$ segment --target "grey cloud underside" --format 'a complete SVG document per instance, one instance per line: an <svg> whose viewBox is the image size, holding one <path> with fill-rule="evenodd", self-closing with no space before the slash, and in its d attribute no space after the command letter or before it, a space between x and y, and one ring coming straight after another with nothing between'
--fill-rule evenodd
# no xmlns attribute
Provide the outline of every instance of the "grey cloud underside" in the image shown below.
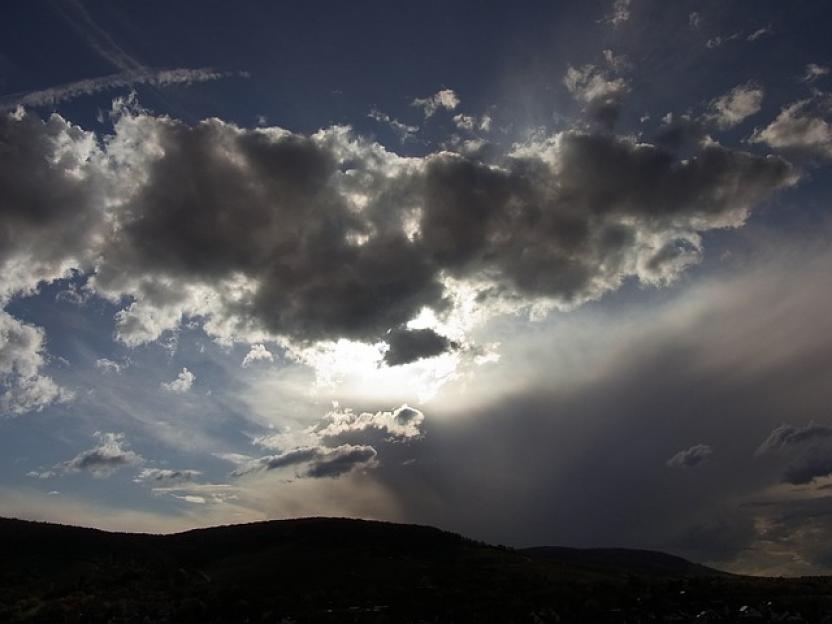
<svg viewBox="0 0 832 624"><path fill-rule="evenodd" d="M135 480L141 482L146 482L158 485L163 484L174 484L192 481L202 473L200 471L187 469L170 469L148 468L141 471L137 476Z"/></svg>
<svg viewBox="0 0 832 624"><path fill-rule="evenodd" d="M694 468L708 462L713 453L713 449L709 445L701 444L697 444L687 449L680 451L673 456L666 462L669 467L676 468Z"/></svg>
<svg viewBox="0 0 832 624"><path fill-rule="evenodd" d="M676 151L701 142L706 135L706 126L702 121L687 115L670 115L665 117L664 122L657 131L653 139L657 145L670 151Z"/></svg>
<svg viewBox="0 0 832 624"><path fill-rule="evenodd" d="M802 427L784 424L774 429L771 433L758 448L757 454L761 455L767 453L784 451L797 446L832 438L832 427L815 423L810 423Z"/></svg>
<svg viewBox="0 0 832 624"><path fill-rule="evenodd" d="M141 464L144 460L141 456L128 448L123 434L113 433L95 433L100 442L98 446L80 453L72 459L55 467L67 473L78 472L87 472L97 477L106 477L123 467Z"/></svg>
<svg viewBox="0 0 832 624"><path fill-rule="evenodd" d="M827 449L812 449L807 454L786 467L783 473L783 482L795 485L800 485L809 483L819 477L823 477L832 474L832 450Z"/></svg>
<svg viewBox="0 0 832 624"><path fill-rule="evenodd" d="M385 353L384 360L389 367L408 363L422 359L432 357L458 347L457 343L431 329L419 329L415 330L397 329L386 335L385 339L389 346L389 350Z"/></svg>
<svg viewBox="0 0 832 624"><path fill-rule="evenodd" d="M33 255L35 269L17 289L31 288L40 279L53 279L71 267L96 272L89 286L114 301L134 301L117 316L117 335L129 345L150 341L188 316L202 316L209 332L234 340L260 332L303 343L344 338L375 342L404 326L426 306L440 313L451 304L444 277L487 283L492 294L569 306L596 298L632 276L646 283L666 283L699 257L701 231L741 225L752 207L796 179L788 162L708 144L684 162L665 149L605 133L563 132L541 142L522 145L495 165L457 154L438 153L419 159L404 159L337 126L306 137L275 129L245 130L212 118L195 126L123 107L115 111L115 134L102 140L54 116L44 123L30 115L7 115L0 126L3 150L15 156L0 174L0 262L11 263ZM402 361L439 348L435 339L404 358L395 347L389 359Z"/></svg>
<svg viewBox="0 0 832 624"><path fill-rule="evenodd" d="M787 462L782 474L783 482L798 485L810 483L817 478L832 474L832 427L812 422L803 426L796 426L784 424L774 429L756 451L757 456L773 455L786 458Z"/></svg>
<svg viewBox="0 0 832 624"><path fill-rule="evenodd" d="M296 475L300 477L317 478L335 478L361 467L369 467L374 464L377 453L373 447L368 445L351 445L345 444L332 448L318 446L294 449L281 454L262 457L234 471L231 476L239 477L256 472L265 472L290 467L297 467Z"/></svg>
<svg viewBox="0 0 832 624"><path fill-rule="evenodd" d="M303 434L308 442L302 446L294 446L290 436L283 434L261 436L254 441L259 446L278 449L282 452L241 463L231 474L235 477L293 467L297 478L336 478L357 469L373 469L379 466L379 448L384 454L398 443L420 440L425 417L422 412L405 404L389 411L355 413L350 409L342 409L336 406L316 424L306 429Z"/></svg>
<svg viewBox="0 0 832 624"><path fill-rule="evenodd" d="M96 449L83 452L73 460L67 464L68 469L80 471L103 468L107 469L131 463L124 454L109 454Z"/></svg>

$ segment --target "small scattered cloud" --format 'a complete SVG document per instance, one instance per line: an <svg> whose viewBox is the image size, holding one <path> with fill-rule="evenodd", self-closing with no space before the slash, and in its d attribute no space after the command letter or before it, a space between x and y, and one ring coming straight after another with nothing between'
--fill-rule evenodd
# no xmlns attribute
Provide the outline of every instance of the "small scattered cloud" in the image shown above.
<svg viewBox="0 0 832 624"><path fill-rule="evenodd" d="M490 132L491 128L492 120L491 116L487 113L479 116L460 113L453 116L453 121L457 129L467 132L474 132L478 130L482 132Z"/></svg>
<svg viewBox="0 0 832 624"><path fill-rule="evenodd" d="M827 66L822 66L815 63L808 63L805 68L804 73L800 80L805 83L811 83L824 76L829 75L831 69Z"/></svg>
<svg viewBox="0 0 832 624"><path fill-rule="evenodd" d="M59 473L53 470L43 470L41 471L37 470L33 470L26 473L26 476L30 478L41 479L41 480L50 479L59 476Z"/></svg>
<svg viewBox="0 0 832 624"><path fill-rule="evenodd" d="M58 292L55 297L55 301L65 302L80 306L84 304L89 300L93 293L85 288L85 287L76 283L71 283L68 287Z"/></svg>
<svg viewBox="0 0 832 624"><path fill-rule="evenodd" d="M387 114L374 109L367 116L390 127L399 137L403 143L419 131L419 127L406 124L394 118Z"/></svg>
<svg viewBox="0 0 832 624"><path fill-rule="evenodd" d="M699 12L693 12L689 13L688 18L688 22L690 29L695 30L699 28L702 22L702 18Z"/></svg>
<svg viewBox="0 0 832 624"><path fill-rule="evenodd" d="M773 34L773 29L772 25L767 25L769 26L762 27L754 31L747 36L746 40L750 42L756 41L761 38Z"/></svg>
<svg viewBox="0 0 832 624"><path fill-rule="evenodd" d="M578 68L569 66L563 79L563 83L576 100L584 104L587 112L591 117L601 122L604 126L611 127L617 119L625 96L630 91L628 83L624 78L611 76L604 70L592 64L587 64Z"/></svg>
<svg viewBox="0 0 832 624"><path fill-rule="evenodd" d="M764 93L763 88L751 82L749 82L735 87L725 94L713 100L710 104L711 113L708 115L708 119L715 123L720 129L728 129L737 125L747 118L755 114L761 110Z"/></svg>
<svg viewBox="0 0 832 624"><path fill-rule="evenodd" d="M711 38L707 40L705 44L707 48L711 49L715 49L720 47L724 44L730 42L735 41L739 39L743 36L742 32L738 31L725 36L718 35Z"/></svg>
<svg viewBox="0 0 832 624"><path fill-rule="evenodd" d="M450 111L454 111L459 104L460 100L456 93L451 89L442 89L435 94L425 98L416 98L412 101L411 105L422 109L426 119L434 115L438 110L443 109Z"/></svg>
<svg viewBox="0 0 832 624"><path fill-rule="evenodd" d="M473 116L462 114L458 114L453 117L453 120L457 128L462 130L471 131L475 128L476 124L476 118Z"/></svg>
<svg viewBox="0 0 832 624"><path fill-rule="evenodd" d="M773 27L770 25L756 29L748 34L741 30L727 35L717 35L708 39L705 44L707 48L712 49L718 48L727 43L743 40L747 42L754 42L773 33ZM692 29L698 28L699 23L697 20L697 26L693 26L693 22L690 22Z"/></svg>
<svg viewBox="0 0 832 624"><path fill-rule="evenodd" d="M605 60L609 67L613 70L619 72L628 70L632 68L632 64L627 55L621 54L616 54L612 49L604 49L602 53Z"/></svg>
<svg viewBox="0 0 832 624"><path fill-rule="evenodd" d="M337 407L330 412L326 416L313 430L321 439L336 438L345 434L374 430L382 432L388 435L390 440L409 440L418 438L422 436L422 428L425 418L421 411L404 404L392 411L366 412L358 414L349 409L341 409Z"/></svg>
<svg viewBox="0 0 832 624"><path fill-rule="evenodd" d="M713 449L710 445L702 444L698 444L686 449L680 451L667 460L666 465L672 468L694 468L708 462L711 458L713 454Z"/></svg>
<svg viewBox="0 0 832 624"><path fill-rule="evenodd" d="M631 0L614 0L610 11L601 21L612 26L613 28L617 28L630 20L631 14Z"/></svg>
<svg viewBox="0 0 832 624"><path fill-rule="evenodd" d="M186 368L183 368L176 378L170 382L164 382L160 385L165 389L174 393L185 393L191 390L196 377L193 373Z"/></svg>
<svg viewBox="0 0 832 624"><path fill-rule="evenodd" d="M595 65L588 64L578 68L570 66L562 82L577 100L586 103L591 103L599 101L605 102L618 98L629 90L625 80L621 78L611 78Z"/></svg>
<svg viewBox="0 0 832 624"><path fill-rule="evenodd" d="M154 496L168 496L190 504L205 505L211 504L216 505L224 504L239 498L239 489L232 484L220 483L194 483L192 479L184 478L171 479L164 479L158 480L143 480L144 484L153 485L151 492ZM198 471L182 471L186 472L195 472L198 476Z"/></svg>
<svg viewBox="0 0 832 624"><path fill-rule="evenodd" d="M770 124L764 128L755 130L749 140L753 143L764 143L773 148L791 152L798 156L832 158L832 124L824 118L828 115L827 106L815 100L806 99L791 104L784 108Z"/></svg>
<svg viewBox="0 0 832 624"><path fill-rule="evenodd" d="M105 358L98 358L95 363L95 367L105 373L121 374L126 369L128 365L127 363L121 363Z"/></svg>
<svg viewBox="0 0 832 624"><path fill-rule="evenodd" d="M83 451L71 460L57 466L65 473L75 473L86 472L97 478L105 478L110 476L119 469L130 466L140 465L144 460L141 456L129 449L123 433L109 433L95 432L95 437L99 440L99 444L93 448Z"/></svg>
<svg viewBox="0 0 832 624"><path fill-rule="evenodd" d="M262 344L253 344L241 363L242 368L246 368L257 362L273 362L274 360L273 354Z"/></svg>

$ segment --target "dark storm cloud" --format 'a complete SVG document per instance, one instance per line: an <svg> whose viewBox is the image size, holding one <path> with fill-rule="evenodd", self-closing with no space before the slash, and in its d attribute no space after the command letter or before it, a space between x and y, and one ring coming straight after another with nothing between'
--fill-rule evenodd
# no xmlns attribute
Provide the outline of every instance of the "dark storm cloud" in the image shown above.
<svg viewBox="0 0 832 624"><path fill-rule="evenodd" d="M232 472L232 476L239 477L252 473L269 471L287 467L295 466L299 467L296 473L297 477L322 478L334 478L347 473L357 468L368 468L374 466L377 453L373 447L365 445L353 445L346 444L331 448L319 446L294 449L278 455L264 456L249 463Z"/></svg>
<svg viewBox="0 0 832 624"><path fill-rule="evenodd" d="M101 179L95 164L98 148L93 135L55 115L44 120L21 111L0 115L0 207L0 264L4 277L0 289L0 302L17 290L34 288L40 280L51 280L62 275L71 267L87 268L94 236L101 226Z"/></svg>
<svg viewBox="0 0 832 624"><path fill-rule="evenodd" d="M808 451L806 455L796 460L787 466L783 474L783 481L790 484L799 485L812 482L814 479L832 474L832 449L828 448L824 449L819 448L815 448Z"/></svg>
<svg viewBox="0 0 832 624"><path fill-rule="evenodd" d="M785 451L797 446L827 440L832 437L832 427L812 422L804 426L795 426L784 424L774 429L758 448L756 453L761 454Z"/></svg>
<svg viewBox="0 0 832 624"><path fill-rule="evenodd" d="M637 275L646 282L670 279L686 264L695 261L696 253L681 259L667 253L668 247L690 242L696 247L698 230L742 223L748 210L778 187L790 183L793 174L787 162L774 158L763 158L713 145L703 147L697 157L680 163L671 153L650 145L638 144L608 135L567 132L548 142L518 151L503 170L454 156L437 157L429 161L425 175L425 202L421 228L424 247L434 262L455 276L488 275L507 288L531 297L549 298L562 303L579 303L616 287L626 275Z"/></svg>
<svg viewBox="0 0 832 624"><path fill-rule="evenodd" d="M570 306L598 297L632 276L645 283L667 283L701 256L699 234L709 229L742 225L751 208L797 178L787 162L708 144L684 161L659 147L608 134L566 131L541 141L519 145L497 165L480 162L475 157L447 153L404 159L337 126L307 137L276 129L246 130L213 118L193 126L140 111L130 100L114 106L115 132L102 143L54 116L46 123L24 114L4 117L5 149L14 151L13 168L0 174L0 192L5 194L0 223L10 244L2 253L18 261L30 252L54 265L84 267L83 257L97 259L89 287L116 302L130 303L117 314L117 336L131 346L153 340L187 316L203 318L208 332L230 341L268 334L303 344L343 338L374 342L390 337L387 364L409 361L454 346L427 332L406 334L400 329L426 306L441 314L451 303L444 276L487 283L504 296ZM608 87L589 84L584 88L605 91Z"/></svg>
<svg viewBox="0 0 832 624"><path fill-rule="evenodd" d="M832 264L826 233L811 242L803 235L784 249L769 240L758 240L760 253L736 261L741 270L734 278L718 279L682 294L677 303L657 312L618 307L594 321L589 311L560 316L557 323L525 340L518 336L503 349L499 371L482 370L466 395L455 403L434 406L428 434L414 445L391 445L383 450L384 469L373 474L396 494L396 503L413 521L443 525L489 541L516 544L615 545L658 548L742 570L760 570L759 562L777 549L768 543L762 520L774 513L767 508L738 506L759 499L772 488L782 488L783 463L755 458L755 449L798 404L807 420L827 415L832 357L832 318L828 314L830 292L815 286ZM688 449L691 440L706 440L720 455L706 470L680 471L665 469L669 449ZM788 526L797 529L791 540L808 553L812 519L806 506L797 506ZM782 431L770 440L826 439L826 429L801 426ZM489 394L507 370L521 382L505 395ZM608 354L598 359L591 355L596 349Z"/></svg>
<svg viewBox="0 0 832 624"><path fill-rule="evenodd" d="M713 450L711 446L703 444L698 444L680 451L671 457L666 463L667 466L674 468L693 468L708 462L713 454Z"/></svg>
<svg viewBox="0 0 832 624"><path fill-rule="evenodd" d="M757 449L756 455L780 455L788 458L788 464L785 468L782 477L784 482L797 485L809 483L816 478L832 474L832 427L811 422L804 426L781 425L775 429Z"/></svg>
<svg viewBox="0 0 832 624"><path fill-rule="evenodd" d="M703 140L706 135L706 126L702 121L686 114L680 115L669 114L664 117L660 126L653 139L657 145L671 151L675 151L695 145Z"/></svg>
<svg viewBox="0 0 832 624"><path fill-rule="evenodd" d="M149 284L160 275L176 280L208 284L240 274L257 281L256 290L248 300L227 306L224 311L269 331L301 340L335 339L341 337L369 340L408 320L425 305L441 307L442 292L435 269L402 232L352 209L338 184L350 185L349 162L340 162L332 149L310 138L284 133L243 131L214 120L195 127L147 119L148 131L156 132L164 156L149 165L147 182L125 208L121 229L104 250L106 260L97 278L98 287L119 289L122 275L147 275ZM368 238L362 246L352 242L352 236ZM139 296L155 297L142 285ZM365 171L351 170L358 176L371 175Z"/></svg>
<svg viewBox="0 0 832 624"><path fill-rule="evenodd" d="M390 331L385 337L390 349L385 353L384 360L388 366L395 366L439 355L456 347L458 344L430 329L419 329L415 330L401 328Z"/></svg>

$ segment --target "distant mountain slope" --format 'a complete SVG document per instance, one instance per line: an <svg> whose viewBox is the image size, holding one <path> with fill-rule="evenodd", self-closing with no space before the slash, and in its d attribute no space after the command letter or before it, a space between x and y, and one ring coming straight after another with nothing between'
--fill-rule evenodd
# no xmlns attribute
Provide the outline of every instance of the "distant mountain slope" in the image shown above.
<svg viewBox="0 0 832 624"><path fill-rule="evenodd" d="M628 574L652 575L672 577L730 576L728 573L691 562L683 558L662 552L637 549L611 548L595 548L585 549L562 547L531 547L517 551L537 559L574 567Z"/></svg>
<svg viewBox="0 0 832 624"><path fill-rule="evenodd" d="M0 518L0 622L75 623L198 623L251 622L289 623L508 622L558 622L691 621L703 611L712 614L695 621L733 622L749 604L773 621L785 612L806 614L806 621L821 621L821 614L832 613L832 582L827 578L788 580L730 576L663 553L614 549L590 550L551 548L516 550L492 546L430 527L332 518L313 518L201 529L173 535L128 534Z"/></svg>

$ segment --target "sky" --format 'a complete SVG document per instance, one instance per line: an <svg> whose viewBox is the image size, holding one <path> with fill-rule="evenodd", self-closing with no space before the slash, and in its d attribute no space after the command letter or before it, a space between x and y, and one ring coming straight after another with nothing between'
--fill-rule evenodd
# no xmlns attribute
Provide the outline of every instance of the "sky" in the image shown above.
<svg viewBox="0 0 832 624"><path fill-rule="evenodd" d="M624 0L557 2L287 3L52 0L7 4L0 13L0 515L120 530L169 532L202 526L301 516L348 516L434 525L494 544L657 548L736 572L772 575L832 573L832 218L832 52L829 3Z"/></svg>

